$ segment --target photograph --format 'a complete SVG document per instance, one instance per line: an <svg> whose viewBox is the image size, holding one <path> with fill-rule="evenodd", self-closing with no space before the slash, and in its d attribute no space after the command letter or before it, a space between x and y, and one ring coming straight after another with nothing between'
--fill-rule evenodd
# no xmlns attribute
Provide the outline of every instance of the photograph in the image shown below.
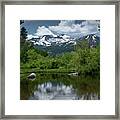
<svg viewBox="0 0 120 120"><path fill-rule="evenodd" d="M20 100L100 100L100 20L20 20L19 27L20 25Z"/></svg>
<svg viewBox="0 0 120 120"><path fill-rule="evenodd" d="M1 76L1 93L2 118L13 119L111 119L118 118L119 110L118 111L119 101L119 29L119 11L120 5L117 0L93 1L82 0L74 1L69 0L67 1L58 1L11 1L3 1L2 5L1 22L2 27L1 36L1 55L2 60L1 63L2 67Z"/></svg>

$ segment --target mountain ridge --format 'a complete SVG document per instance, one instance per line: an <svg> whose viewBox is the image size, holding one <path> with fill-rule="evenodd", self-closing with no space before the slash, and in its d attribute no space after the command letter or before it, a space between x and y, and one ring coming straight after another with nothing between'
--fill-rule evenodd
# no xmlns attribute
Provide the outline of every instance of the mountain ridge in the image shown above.
<svg viewBox="0 0 120 120"><path fill-rule="evenodd" d="M66 52L70 52L74 50L74 46L78 43L77 42L84 40L87 40L90 47L94 47L98 44L100 43L100 37L95 34L90 34L82 37L76 38L71 38L70 36L63 34L61 35L44 35L40 36L37 38L32 38L28 40L28 41L33 43L35 47L42 50L47 52L51 55L62 54L60 53Z"/></svg>

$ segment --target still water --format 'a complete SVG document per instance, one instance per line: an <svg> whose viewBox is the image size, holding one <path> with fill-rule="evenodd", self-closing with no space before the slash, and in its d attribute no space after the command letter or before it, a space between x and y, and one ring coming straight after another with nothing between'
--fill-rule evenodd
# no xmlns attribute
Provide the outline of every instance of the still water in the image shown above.
<svg viewBox="0 0 120 120"><path fill-rule="evenodd" d="M32 81L27 78L28 74L21 74L20 91L20 99L23 100L99 100L100 98L100 80L99 76L70 76L67 74L44 74L36 73L37 75L36 79Z"/></svg>

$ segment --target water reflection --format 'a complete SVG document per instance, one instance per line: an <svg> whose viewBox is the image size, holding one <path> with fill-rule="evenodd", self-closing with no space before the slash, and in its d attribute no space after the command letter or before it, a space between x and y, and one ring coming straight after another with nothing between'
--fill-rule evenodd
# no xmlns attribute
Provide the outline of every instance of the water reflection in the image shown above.
<svg viewBox="0 0 120 120"><path fill-rule="evenodd" d="M88 93L85 95L78 96L76 93L76 92L72 85L68 86L61 83L58 84L58 83L47 82L40 85L41 84L39 84L36 91L33 92L32 97L31 95L29 99L32 100L78 100L78 99L82 100L86 99L87 100L93 100L98 99L98 95L96 94L88 94Z"/></svg>
<svg viewBox="0 0 120 120"><path fill-rule="evenodd" d="M24 99L31 100L98 100L100 99L99 90L99 77L92 77L88 76L80 77L71 77L64 75L47 75L41 74L35 81L23 80L21 82L21 99L26 100ZM21 79L23 79L22 77Z"/></svg>
<svg viewBox="0 0 120 120"><path fill-rule="evenodd" d="M38 88L29 99L36 100L36 99L39 100L50 100L54 99L55 100L64 100L69 99L73 100L76 99L76 95L77 96L74 89L73 89L72 85L68 86L61 83L57 83L48 82L44 83L40 85L38 85Z"/></svg>

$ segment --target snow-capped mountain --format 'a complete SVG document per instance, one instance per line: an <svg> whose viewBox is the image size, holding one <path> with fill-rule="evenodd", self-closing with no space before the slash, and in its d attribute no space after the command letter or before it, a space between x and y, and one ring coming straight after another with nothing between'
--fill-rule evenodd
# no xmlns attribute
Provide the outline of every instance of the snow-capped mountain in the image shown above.
<svg viewBox="0 0 120 120"><path fill-rule="evenodd" d="M91 48L96 46L96 45L100 43L100 37L96 36L98 35L92 34L88 34L90 35L84 36L76 40L77 41L79 42L81 40L87 40L89 45L90 48L91 46Z"/></svg>
<svg viewBox="0 0 120 120"><path fill-rule="evenodd" d="M70 38L70 36L64 35L58 35L60 36L56 35L57 36L53 35L55 36L51 35L42 35L44 36L40 36L37 38L32 38L28 40L31 41L33 43L35 44L33 45L39 45L44 46L48 47L46 46L59 45L59 46L64 43L68 44L71 43L76 44L75 40Z"/></svg>
<svg viewBox="0 0 120 120"><path fill-rule="evenodd" d="M87 40L90 47L94 47L98 44L99 44L100 39L97 35L93 34L89 34L89 35L78 38L72 38L69 36L64 34L58 35L53 34L55 35L50 34L52 35L43 35L38 37L34 37L28 40L29 41L33 43L37 48L48 52L48 53L53 55L60 54L64 52L70 52L74 50L74 45L78 44L76 43L82 40Z"/></svg>

